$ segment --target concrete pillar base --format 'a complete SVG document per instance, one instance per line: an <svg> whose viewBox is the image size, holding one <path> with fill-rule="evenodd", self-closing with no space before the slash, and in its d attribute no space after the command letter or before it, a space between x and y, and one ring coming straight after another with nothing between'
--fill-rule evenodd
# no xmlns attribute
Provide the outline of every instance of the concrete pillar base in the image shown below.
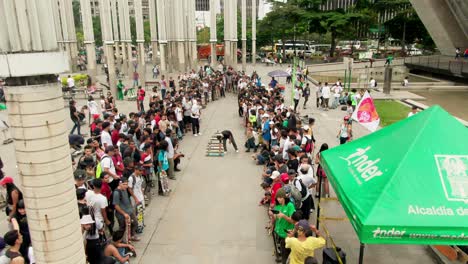
<svg viewBox="0 0 468 264"><path fill-rule="evenodd" d="M140 79L140 85L143 86L145 85L146 79L146 70L145 53L144 42L139 42L138 45L138 71Z"/></svg>
<svg viewBox="0 0 468 264"><path fill-rule="evenodd" d="M178 63L177 65L178 69L176 69L180 72L185 72L186 70L185 52L184 46L185 42L184 41L180 41L177 43Z"/></svg>
<svg viewBox="0 0 468 264"><path fill-rule="evenodd" d="M390 94L392 82L393 68L390 66L386 67L385 66L384 79L383 93L388 94Z"/></svg>
<svg viewBox="0 0 468 264"><path fill-rule="evenodd" d="M153 54L152 57L152 61L153 65L156 65L158 62L158 42L156 41L152 41L152 50Z"/></svg>
<svg viewBox="0 0 468 264"><path fill-rule="evenodd" d="M28 214L28 221L35 257L37 263L86 263L79 218L73 178L69 176L73 174L72 166L69 156L68 132L64 121L69 119L68 113L64 110L61 90L54 75L32 77L30 83L37 83L40 77L43 84L23 86L6 86L5 91L7 100L9 119L15 144L18 174L21 178L16 182L21 183L23 196ZM23 76L21 81L26 82Z"/></svg>
<svg viewBox="0 0 468 264"><path fill-rule="evenodd" d="M197 70L199 64L198 63L198 53L196 43L196 41L192 41L191 44L192 63L194 69Z"/></svg>
<svg viewBox="0 0 468 264"><path fill-rule="evenodd" d="M216 43L217 42L211 42L210 47L211 51L210 49L211 55L210 54L211 58L210 64L211 62L211 67L215 67L217 66Z"/></svg>
<svg viewBox="0 0 468 264"><path fill-rule="evenodd" d="M166 73L167 71L167 65L166 54L167 44L160 44L160 65L161 65L160 69L162 73Z"/></svg>
<svg viewBox="0 0 468 264"><path fill-rule="evenodd" d="M246 58L247 48L246 44L247 46L247 42L244 38L244 40L242 40L242 69L245 73L246 69Z"/></svg>
<svg viewBox="0 0 468 264"><path fill-rule="evenodd" d="M128 75L128 60L127 53L128 53L127 49L126 44L125 42L121 42L122 58L122 66L121 70L122 74L127 75Z"/></svg>
<svg viewBox="0 0 468 264"><path fill-rule="evenodd" d="M130 77L134 76L133 75L134 70L133 61L132 47L132 43L131 41L127 41L127 45L126 43L127 49L127 70L128 74L126 74Z"/></svg>
<svg viewBox="0 0 468 264"><path fill-rule="evenodd" d="M231 41L232 52L231 50L232 62L232 66L234 70L237 70L238 63L237 50L237 41L233 41L232 43Z"/></svg>
<svg viewBox="0 0 468 264"><path fill-rule="evenodd" d="M256 39L253 39L252 42L252 63L255 68L256 65Z"/></svg>
<svg viewBox="0 0 468 264"><path fill-rule="evenodd" d="M231 66L232 62L231 53L232 52L231 41L225 40L224 53L224 65L229 66Z"/></svg>

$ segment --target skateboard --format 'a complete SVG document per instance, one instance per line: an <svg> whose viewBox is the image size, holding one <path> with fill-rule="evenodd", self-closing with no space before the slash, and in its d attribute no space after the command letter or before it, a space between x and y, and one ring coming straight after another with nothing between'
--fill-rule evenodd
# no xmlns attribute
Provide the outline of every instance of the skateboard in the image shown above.
<svg viewBox="0 0 468 264"><path fill-rule="evenodd" d="M138 204L136 208L137 218L137 226L136 233L142 233L145 226L144 223L144 209L142 203Z"/></svg>
<svg viewBox="0 0 468 264"><path fill-rule="evenodd" d="M165 171L162 171L160 174L160 183L162 191L163 191L163 195L169 195L169 194L171 191L169 187L169 183L167 175Z"/></svg>

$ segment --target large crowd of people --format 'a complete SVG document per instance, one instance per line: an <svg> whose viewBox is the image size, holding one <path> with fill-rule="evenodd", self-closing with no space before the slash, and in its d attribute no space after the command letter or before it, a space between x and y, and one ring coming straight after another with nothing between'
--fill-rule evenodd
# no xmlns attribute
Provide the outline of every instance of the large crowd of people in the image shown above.
<svg viewBox="0 0 468 264"><path fill-rule="evenodd" d="M302 75L298 74L293 96L294 104L290 108L285 101L284 90L274 78L265 86L256 72L250 75L227 68L214 69L207 66L181 75L175 80L162 75L158 85L149 91L140 86L136 90L137 99L134 112L122 113L118 107L120 96L117 101L110 92L98 102L90 95L86 104L78 112L76 101L70 100L70 117L74 125L69 136L70 145L79 150L83 149L82 154L73 156L74 178L87 259L89 263L128 263L136 253L132 242L139 241L139 234L144 233L143 211L152 196L151 189L156 186L159 195L170 195L170 182L166 179L177 180L178 166L185 155L178 150L185 135L201 136L200 123L203 109L207 103L225 96L227 91L238 95L238 113L245 128L246 141L244 145L246 153L252 151L255 163L263 167L261 186L265 193L259 204L267 206L271 224L267 227L272 234L278 262L295 264L314 263L314 250L325 246L325 240L314 226L307 221L315 208L314 197L318 192L318 177L324 185L324 194L328 196L328 184L325 173L318 164L321 152L329 147L324 143L315 154L314 118L302 118L299 114L299 101L303 100L302 108L306 108L311 89ZM12 230L4 236L5 243L11 245L4 255L10 259L21 259L26 263L34 263L22 192L14 185L12 177L4 177L0 182L7 190L7 214ZM332 89L326 84L317 88L317 107L327 110ZM340 82L331 87L340 95L335 104L347 103L349 108L353 108L357 93L343 94ZM338 135L343 144L351 139L351 125L346 117ZM220 132L225 152L229 140L237 153L239 149L230 130ZM80 129L86 120L86 111L89 124L89 138L85 139ZM121 85L124 94L127 89Z"/></svg>

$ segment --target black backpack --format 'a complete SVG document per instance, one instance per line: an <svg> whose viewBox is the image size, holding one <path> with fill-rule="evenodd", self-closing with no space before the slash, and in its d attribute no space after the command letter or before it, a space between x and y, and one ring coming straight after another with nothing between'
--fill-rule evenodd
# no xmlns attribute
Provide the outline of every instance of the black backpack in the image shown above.
<svg viewBox="0 0 468 264"><path fill-rule="evenodd" d="M302 180L295 179L294 184L295 185L296 185L296 181L299 181L301 186L301 190L300 190L302 198L305 198L307 194L307 187L303 184Z"/></svg>

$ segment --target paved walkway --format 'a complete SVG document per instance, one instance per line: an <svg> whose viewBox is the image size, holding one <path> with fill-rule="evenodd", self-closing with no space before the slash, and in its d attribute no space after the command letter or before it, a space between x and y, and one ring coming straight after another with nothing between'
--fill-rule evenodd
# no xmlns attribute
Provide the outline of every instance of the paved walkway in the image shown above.
<svg viewBox="0 0 468 264"><path fill-rule="evenodd" d="M172 263L176 264L247 263L265 264L274 262L272 241L264 229L267 219L265 208L257 205L262 193L259 186L261 167L255 165L248 154L244 152L243 145L245 139L237 112L237 99L230 94L227 99L222 99L209 104L203 112L201 127L203 135L199 137L188 136L181 142L181 149L186 155L181 164L182 171L176 174L178 180L170 182L173 192L169 197L155 196L145 215L146 227L141 241L136 244L138 255L131 263ZM426 247L420 246L377 245L366 247L365 263L395 264L435 263L426 251ZM301 115L308 114L316 119L316 126L314 130L318 147L325 141L332 147L337 145L336 132L344 114L341 110L320 111L313 107L316 98L311 98L309 109L301 110ZM359 243L353 229L348 221L342 222L326 221L326 225L337 244L348 253L347 263L357 263ZM232 146L228 146L228 153L224 158L205 157L205 148L212 133L226 128L232 131L240 150L239 154L233 151ZM16 160L8 153L14 153L14 145L0 145L0 155L4 158L6 174L16 176L15 166ZM323 205L327 216L346 216L338 202L331 201ZM257 70L265 83L270 82L267 73L280 68L262 66L257 66ZM135 110L135 102L119 102L118 109L125 113ZM354 134L356 138L369 133L358 125L354 125ZM7 231L7 226L3 213L0 217L0 235ZM6 120L6 111L1 111L0 119ZM84 105L85 100L78 100L78 106ZM321 259L321 253L317 252L317 257ZM251 72L250 66L246 72ZM67 127L72 127L70 122Z"/></svg>

